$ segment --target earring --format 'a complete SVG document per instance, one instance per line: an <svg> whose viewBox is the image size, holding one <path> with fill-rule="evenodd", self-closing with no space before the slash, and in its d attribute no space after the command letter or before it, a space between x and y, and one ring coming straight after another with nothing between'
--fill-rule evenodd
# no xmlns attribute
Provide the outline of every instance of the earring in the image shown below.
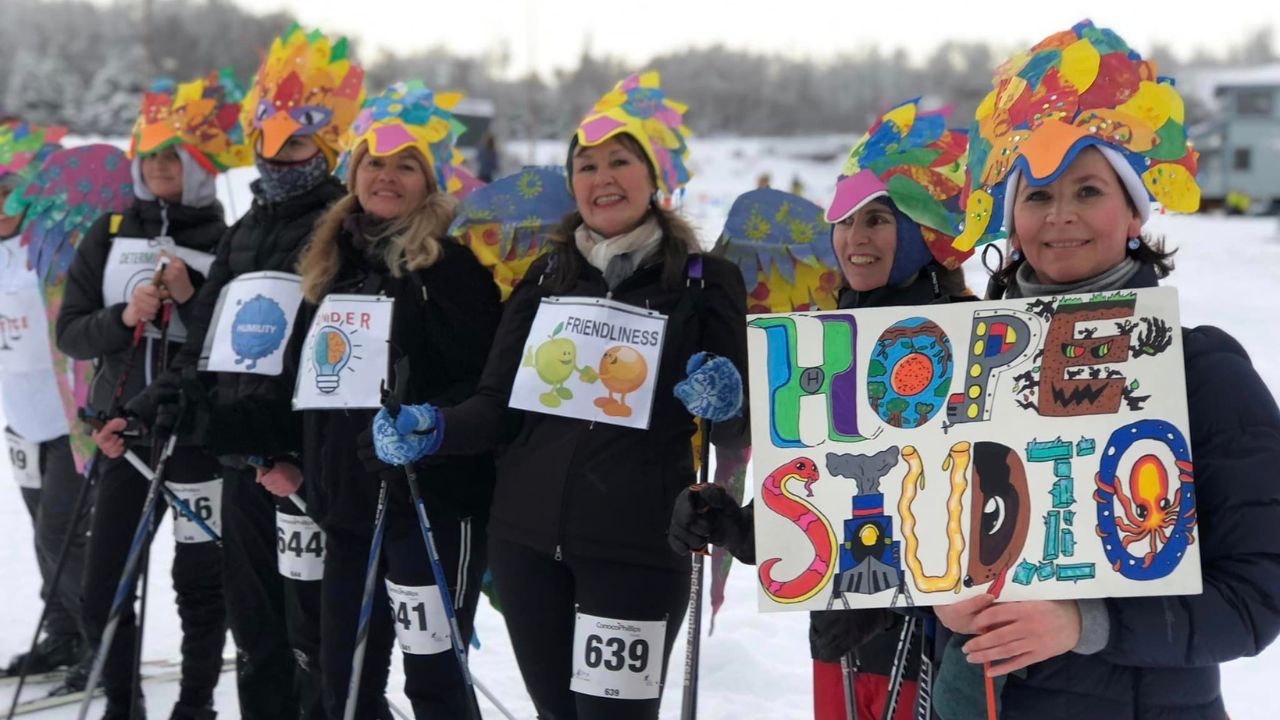
<svg viewBox="0 0 1280 720"><path fill-rule="evenodd" d="M1010 262L1015 263L1022 261L1023 257L1022 253L1018 248L1014 248L1010 255Z"/></svg>
<svg viewBox="0 0 1280 720"><path fill-rule="evenodd" d="M1134 251L1138 250L1141 244L1141 240L1137 237L1133 237L1128 239L1127 244L1127 249Z"/></svg>

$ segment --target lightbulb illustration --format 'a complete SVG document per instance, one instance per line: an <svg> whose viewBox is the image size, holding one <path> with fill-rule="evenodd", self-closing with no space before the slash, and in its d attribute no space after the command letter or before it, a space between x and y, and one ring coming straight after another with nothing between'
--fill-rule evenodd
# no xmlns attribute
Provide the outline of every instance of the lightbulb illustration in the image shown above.
<svg viewBox="0 0 1280 720"><path fill-rule="evenodd" d="M313 359L317 374L315 379L317 387L322 393L331 394L338 388L340 381L339 374L347 364L351 356L351 344L345 333L333 326L325 326L318 332L314 348Z"/></svg>

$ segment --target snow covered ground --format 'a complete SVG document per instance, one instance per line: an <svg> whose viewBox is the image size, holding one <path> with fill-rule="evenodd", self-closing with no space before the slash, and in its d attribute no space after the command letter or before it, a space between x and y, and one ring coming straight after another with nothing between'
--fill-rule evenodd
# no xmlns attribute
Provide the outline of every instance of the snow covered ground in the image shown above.
<svg viewBox="0 0 1280 720"><path fill-rule="evenodd" d="M1279 303L1273 293L1280 287L1280 227L1275 220L1210 217L1157 217L1150 226L1179 248L1179 268L1168 283L1180 289L1184 325L1216 324L1242 341L1272 392L1280 392L1280 357L1269 354L1280 347L1274 336ZM754 573L736 567L730 578L727 603L717 619L715 635L703 642L701 709L704 718L802 718L808 716L811 701L806 614L762 614L755 612ZM819 137L798 139L698 138L694 147L694 179L683 205L702 231L705 244L712 243L736 194L754 188L757 176L770 172L775 187L786 189L798 177L811 200L825 204L851 138ZM26 648L39 611L39 580L30 543L30 523L7 464L0 464L0 575L6 588L0 618L0 660ZM533 718L533 709L522 686L500 616L485 605L478 614L477 629L483 647L472 654L473 674L519 718ZM1277 716L1269 688L1280 675L1279 643L1258 657L1229 663L1223 669L1224 691L1233 720L1261 720ZM166 518L152 552L152 595L146 629L145 658L175 658L179 633L168 572L172 559L172 529ZM249 205L247 186L255 171L244 168L220 183L228 212L243 213ZM662 718L679 717L684 642L679 640L673 652ZM164 715L176 696L177 684L169 683L148 689L152 718ZM227 673L218 687L217 703L221 718L237 719L233 676ZM532 150L533 162L558 163L563 161L563 143L537 143ZM397 661L389 688L393 701L406 708ZM971 286L981 292L986 278L975 261L969 271ZM30 716L49 719L74 717L74 710L66 708ZM10 689L0 689L0 703L7 708ZM486 718L500 715L482 700Z"/></svg>

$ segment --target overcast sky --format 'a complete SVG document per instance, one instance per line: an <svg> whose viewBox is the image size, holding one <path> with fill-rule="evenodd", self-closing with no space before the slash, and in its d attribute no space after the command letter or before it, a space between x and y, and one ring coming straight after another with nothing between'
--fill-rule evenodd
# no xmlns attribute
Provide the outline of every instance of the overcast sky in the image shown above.
<svg viewBox="0 0 1280 720"><path fill-rule="evenodd" d="M544 74L553 69L573 66L587 41L596 53L607 52L637 64L669 50L718 44L761 52L781 52L801 57L822 58L875 45L885 49L905 48L917 58L946 39L1024 45L1090 16L1098 25L1115 29L1140 51L1158 41L1173 46L1178 56L1190 56L1196 48L1214 49L1238 43L1254 29L1269 25L1280 33L1280 4L1274 0L1215 0L1208 2L1133 0L1129 3L1041 1L1002 2L918 0L733 0L668 0L632 2L570 0L232 0L256 12L287 9L307 25L358 38L367 62L379 49L403 53L440 45L460 54L478 55L506 43L512 57L509 72L522 74L531 66Z"/></svg>

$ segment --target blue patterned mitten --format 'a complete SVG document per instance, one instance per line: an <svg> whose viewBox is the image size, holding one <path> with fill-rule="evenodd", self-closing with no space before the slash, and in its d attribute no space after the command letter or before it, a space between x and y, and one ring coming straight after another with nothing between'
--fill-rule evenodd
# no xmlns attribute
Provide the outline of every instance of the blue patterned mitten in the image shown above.
<svg viewBox="0 0 1280 720"><path fill-rule="evenodd" d="M675 385L674 393L692 415L716 422L722 422L740 414L743 397L742 379L735 366L726 358L699 352L692 355L687 364L687 378Z"/></svg>
<svg viewBox="0 0 1280 720"><path fill-rule="evenodd" d="M380 460L390 465L403 465L410 464L439 450L443 434L443 425L439 418L438 409L429 405L421 406L403 406L397 418L393 420L385 408L379 410L373 421L372 431L375 452ZM417 427L417 420L409 432L402 434L398 429L400 418L405 418L410 410L426 414L430 419L425 421L427 429L424 433L413 429Z"/></svg>

